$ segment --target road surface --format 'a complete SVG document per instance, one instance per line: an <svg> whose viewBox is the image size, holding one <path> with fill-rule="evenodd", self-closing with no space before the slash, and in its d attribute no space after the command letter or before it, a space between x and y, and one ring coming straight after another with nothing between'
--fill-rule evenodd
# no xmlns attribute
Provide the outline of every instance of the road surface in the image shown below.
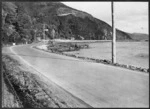
<svg viewBox="0 0 150 109"><path fill-rule="evenodd" d="M10 47L10 49L11 53L16 54L17 54L17 56L40 72L45 76L55 83L82 100L93 107L101 107L99 108L106 107L149 107L149 74L130 70L112 66L102 64L98 63L94 63L74 58L56 54L52 53L49 53L32 48L32 45L25 45L23 46L16 46Z"/></svg>

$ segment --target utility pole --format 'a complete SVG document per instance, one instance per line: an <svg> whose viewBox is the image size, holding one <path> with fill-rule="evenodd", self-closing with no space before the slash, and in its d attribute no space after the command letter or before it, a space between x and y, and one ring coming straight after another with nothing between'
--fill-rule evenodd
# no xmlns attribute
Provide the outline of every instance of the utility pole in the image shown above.
<svg viewBox="0 0 150 109"><path fill-rule="evenodd" d="M45 25L46 25L44 22L43 27L43 32L44 44L46 41L45 31L48 31L48 29L45 29Z"/></svg>
<svg viewBox="0 0 150 109"><path fill-rule="evenodd" d="M34 38L35 43L37 41L36 36L37 29L36 30L35 28L34 33L35 31Z"/></svg>
<svg viewBox="0 0 150 109"><path fill-rule="evenodd" d="M44 44L46 44L46 40L45 31L46 31L45 26L45 22L43 25L43 34Z"/></svg>
<svg viewBox="0 0 150 109"><path fill-rule="evenodd" d="M115 18L114 15L114 4L112 0L111 5L112 10L111 8L112 14L112 63L116 63L116 31L114 23Z"/></svg>
<svg viewBox="0 0 150 109"><path fill-rule="evenodd" d="M43 38L45 41L45 22L43 25Z"/></svg>

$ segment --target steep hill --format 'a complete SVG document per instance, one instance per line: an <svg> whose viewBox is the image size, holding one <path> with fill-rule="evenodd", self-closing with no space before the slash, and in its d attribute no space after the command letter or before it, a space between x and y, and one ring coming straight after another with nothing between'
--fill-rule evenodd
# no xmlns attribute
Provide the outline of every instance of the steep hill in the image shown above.
<svg viewBox="0 0 150 109"><path fill-rule="evenodd" d="M100 20L85 12L80 11L67 6L59 2L3 2L2 5L2 18L3 16L2 23L3 27L2 28L3 38L2 36L3 42L8 42L18 41L22 41L27 40L31 42L34 41L35 37L42 37L43 25L44 23L46 28L49 30L46 33L46 37L51 38L64 38L69 39L73 38L78 39L88 39L95 40L112 39L111 30L111 26L104 22ZM117 40L126 40L131 39L130 35L120 30L117 30Z"/></svg>

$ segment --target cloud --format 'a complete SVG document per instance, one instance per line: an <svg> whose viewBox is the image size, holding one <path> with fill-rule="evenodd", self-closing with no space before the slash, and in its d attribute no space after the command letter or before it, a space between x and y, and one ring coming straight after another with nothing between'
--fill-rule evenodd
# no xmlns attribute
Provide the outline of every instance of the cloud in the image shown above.
<svg viewBox="0 0 150 109"><path fill-rule="evenodd" d="M135 17L144 16L148 16L148 3L146 2L142 3L144 2L116 2L114 8L115 6L115 13L117 17L121 19L122 18Z"/></svg>
<svg viewBox="0 0 150 109"><path fill-rule="evenodd" d="M147 33L148 35L148 29L149 31L148 26L148 25L147 21L138 19L134 20L127 21L123 20L116 21L115 26L116 24L116 27L126 32L132 32L130 33L136 32L143 33Z"/></svg>
<svg viewBox="0 0 150 109"><path fill-rule="evenodd" d="M148 25L149 27L148 18L148 2L125 2L121 3L123 2L119 2L115 4L115 6L116 24L117 28L121 29L127 32L134 32L147 33L148 35Z"/></svg>

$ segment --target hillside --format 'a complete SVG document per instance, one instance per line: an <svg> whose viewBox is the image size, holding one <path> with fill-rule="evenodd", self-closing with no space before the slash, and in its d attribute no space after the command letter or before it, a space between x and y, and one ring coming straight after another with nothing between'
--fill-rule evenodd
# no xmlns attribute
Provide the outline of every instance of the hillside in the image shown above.
<svg viewBox="0 0 150 109"><path fill-rule="evenodd" d="M130 37L134 40L140 41L144 40L142 41L148 41L149 39L149 35L148 34L138 33L128 33Z"/></svg>
<svg viewBox="0 0 150 109"><path fill-rule="evenodd" d="M105 39L107 40L112 39L111 33L111 26L104 22L100 20L85 12L80 11L67 6L59 2L23 2L25 3L19 2L3 2L2 5L2 37L3 43L14 42L22 42L26 41L31 42L35 41L36 37L40 37L43 38L43 24L45 24L45 28L49 30L46 33L46 37L51 39L52 38L59 38L68 39L75 38L73 39L97 40L101 40ZM131 39L130 35L120 30L117 30L117 40L126 40Z"/></svg>

